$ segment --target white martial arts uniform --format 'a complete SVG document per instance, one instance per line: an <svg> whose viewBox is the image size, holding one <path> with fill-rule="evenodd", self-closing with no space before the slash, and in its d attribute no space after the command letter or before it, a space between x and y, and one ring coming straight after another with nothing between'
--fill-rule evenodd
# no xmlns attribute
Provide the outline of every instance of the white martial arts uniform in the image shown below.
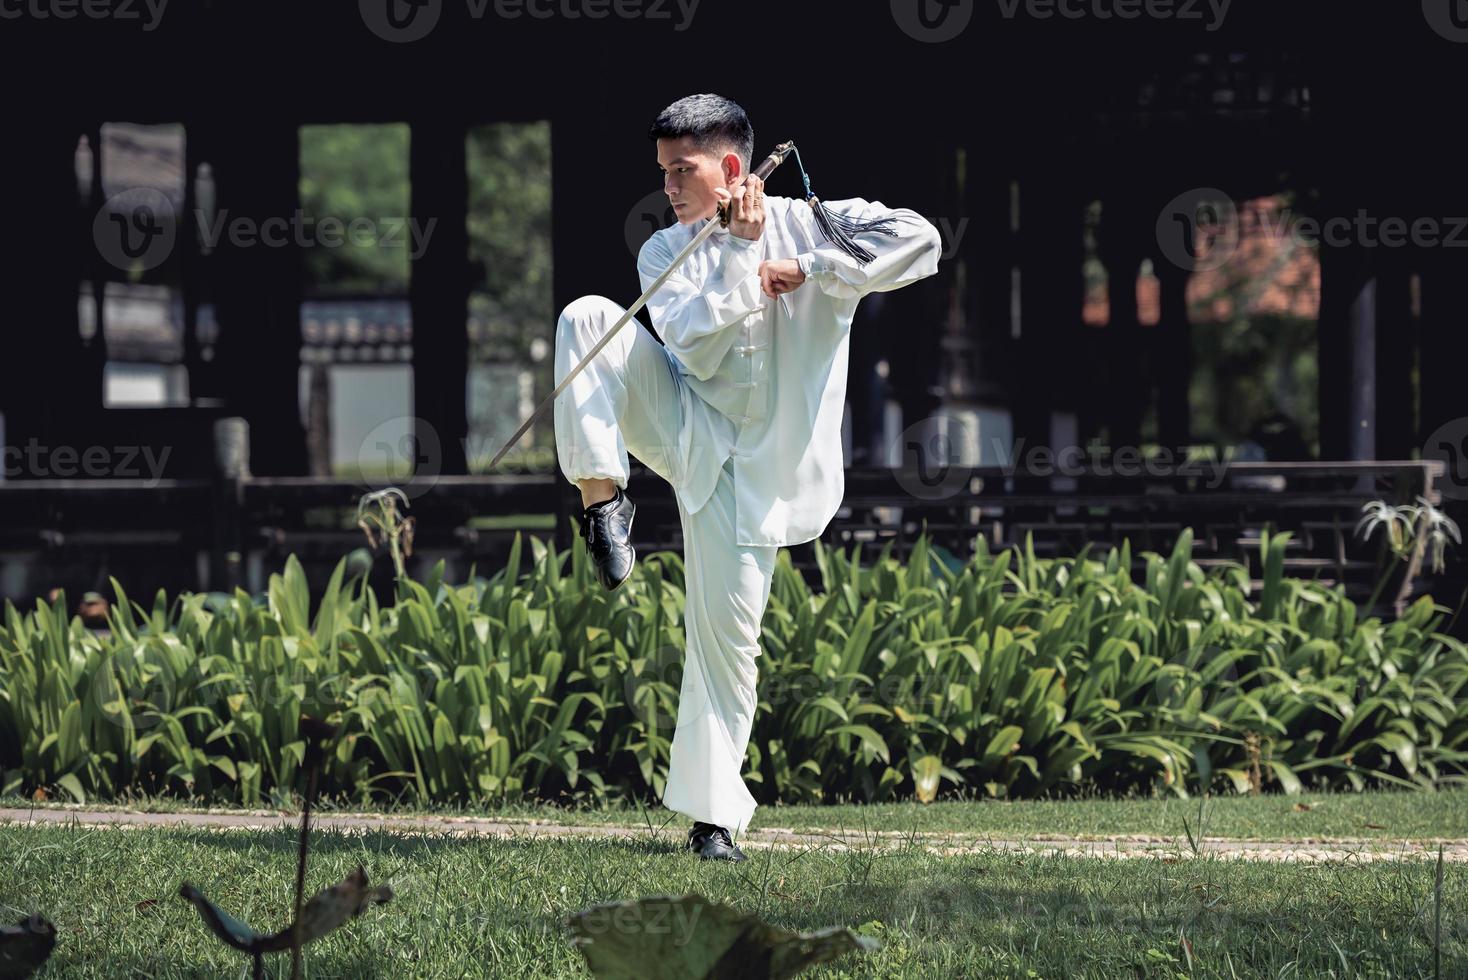
<svg viewBox="0 0 1468 980"><path fill-rule="evenodd" d="M556 401L554 418L559 466L569 481L604 477L626 488L629 452L672 485L677 499L685 546L687 650L664 803L676 812L741 833L757 805L742 780L744 759L756 707L758 640L778 547L805 543L820 535L841 504L844 488L841 424L846 393L849 331L856 303L867 292L891 290L936 273L941 246L937 229L916 212L858 199L825 202L831 210L862 220L890 217L896 237L866 232L857 239L877 257L863 266L826 241L805 201L766 195L763 237L748 241L718 227L652 297L646 307L663 345L639 322L628 323ZM557 326L555 372L557 384L625 310L606 298L585 295L565 307ZM645 290L704 224L699 222L660 230L643 247L636 263ZM808 281L773 300L760 291L759 263L768 259L797 259Z"/></svg>

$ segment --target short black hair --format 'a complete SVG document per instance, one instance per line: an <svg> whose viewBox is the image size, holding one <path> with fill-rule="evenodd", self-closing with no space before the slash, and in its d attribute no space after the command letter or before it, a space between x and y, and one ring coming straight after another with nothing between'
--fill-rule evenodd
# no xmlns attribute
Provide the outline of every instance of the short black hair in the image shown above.
<svg viewBox="0 0 1468 980"><path fill-rule="evenodd" d="M715 94L706 93L687 96L671 104L659 114L649 130L651 140L692 136L697 147L709 151L732 149L741 157L746 174L750 167L754 151L754 137L752 125L744 109L732 100Z"/></svg>

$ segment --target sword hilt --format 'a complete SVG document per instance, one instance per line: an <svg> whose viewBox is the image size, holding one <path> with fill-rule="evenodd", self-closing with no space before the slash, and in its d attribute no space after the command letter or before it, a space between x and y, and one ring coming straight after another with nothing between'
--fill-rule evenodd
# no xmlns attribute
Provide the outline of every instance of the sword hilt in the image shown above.
<svg viewBox="0 0 1468 980"><path fill-rule="evenodd" d="M774 170L796 147L793 141L788 141L778 145L761 163L751 174L763 180L767 179ZM732 201L718 206L719 219L721 226L728 228L732 206Z"/></svg>

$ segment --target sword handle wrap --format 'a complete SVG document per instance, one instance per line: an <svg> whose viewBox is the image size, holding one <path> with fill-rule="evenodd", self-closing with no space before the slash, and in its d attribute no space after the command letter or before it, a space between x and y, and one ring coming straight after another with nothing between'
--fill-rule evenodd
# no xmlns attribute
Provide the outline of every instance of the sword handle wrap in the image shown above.
<svg viewBox="0 0 1468 980"><path fill-rule="evenodd" d="M792 140L778 145L760 164L752 173L763 181L777 168L794 149L795 145ZM719 221L722 226L728 227L732 202L728 205L720 205L719 210Z"/></svg>

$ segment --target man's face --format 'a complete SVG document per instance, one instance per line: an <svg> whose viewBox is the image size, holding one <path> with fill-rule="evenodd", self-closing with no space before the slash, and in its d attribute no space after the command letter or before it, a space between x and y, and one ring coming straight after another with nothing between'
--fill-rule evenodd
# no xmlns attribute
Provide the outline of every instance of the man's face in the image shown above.
<svg viewBox="0 0 1468 980"><path fill-rule="evenodd" d="M709 218L716 213L718 201L715 189L721 187L732 190L744 177L742 162L737 154L732 152L718 153L699 148L690 136L675 138L661 138L656 141L658 163L664 175L664 190L673 206L675 216L680 223L687 224Z"/></svg>

